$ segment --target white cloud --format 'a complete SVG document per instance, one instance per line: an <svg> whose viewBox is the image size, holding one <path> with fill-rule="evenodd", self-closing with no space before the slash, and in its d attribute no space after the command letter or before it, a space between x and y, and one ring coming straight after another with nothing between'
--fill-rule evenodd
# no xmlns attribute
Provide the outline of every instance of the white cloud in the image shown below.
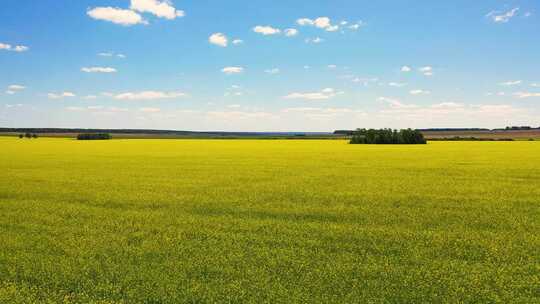
<svg viewBox="0 0 540 304"><path fill-rule="evenodd" d="M321 37L318 37L314 38L308 38L304 41L307 43L311 43L318 44L324 42L324 39L320 38Z"/></svg>
<svg viewBox="0 0 540 304"><path fill-rule="evenodd" d="M418 69L424 76L432 76L433 74L433 68L430 66L424 66L426 67L422 67Z"/></svg>
<svg viewBox="0 0 540 304"><path fill-rule="evenodd" d="M301 18L297 20L297 24L301 26L314 26L318 28L323 29L327 31L332 32L339 30L339 26L338 25L334 25L331 23L331 19L327 17L319 17L315 19L303 18Z"/></svg>
<svg viewBox="0 0 540 304"><path fill-rule="evenodd" d="M228 38L222 33L214 33L209 37L209 41L212 45L213 44L223 47L227 47L228 43Z"/></svg>
<svg viewBox="0 0 540 304"><path fill-rule="evenodd" d="M159 108L147 107L143 107L145 108L140 108L139 111L147 113L156 113L161 112L161 109Z"/></svg>
<svg viewBox="0 0 540 304"><path fill-rule="evenodd" d="M87 109L92 110L100 110L104 108L103 106L88 106Z"/></svg>
<svg viewBox="0 0 540 304"><path fill-rule="evenodd" d="M401 68L401 72L405 72L406 73L412 71L412 69L408 66L404 66Z"/></svg>
<svg viewBox="0 0 540 304"><path fill-rule="evenodd" d="M20 85L12 85L8 86L6 91L4 92L9 95L13 95L20 91L25 89L27 87Z"/></svg>
<svg viewBox="0 0 540 304"><path fill-rule="evenodd" d="M47 96L50 99L61 99L66 98L75 97L77 96L73 93L68 91L60 93L48 93Z"/></svg>
<svg viewBox="0 0 540 304"><path fill-rule="evenodd" d="M343 94L343 92L336 92L335 89L331 88L326 88L318 92L298 93L298 92L287 94L289 95L284 96L285 99L293 99L318 100L327 100L339 95Z"/></svg>
<svg viewBox="0 0 540 304"><path fill-rule="evenodd" d="M518 93L514 93L513 95L519 98L527 98L536 97L540 97L540 93L526 92L516 92Z"/></svg>
<svg viewBox="0 0 540 304"><path fill-rule="evenodd" d="M493 11L487 14L486 17L491 18L492 21L496 23L506 23L510 21L514 16L516 16L519 10L519 7L515 8L514 8L507 12Z"/></svg>
<svg viewBox="0 0 540 304"><path fill-rule="evenodd" d="M272 74L278 74L280 73L280 69L278 68L274 68L266 70L265 69L265 73Z"/></svg>
<svg viewBox="0 0 540 304"><path fill-rule="evenodd" d="M336 69L337 67L337 65L331 64L332 65L328 65L327 68L332 69Z"/></svg>
<svg viewBox="0 0 540 304"><path fill-rule="evenodd" d="M366 78L354 77L352 80L352 82L356 83L360 83L364 85L364 86L368 86L371 84L377 83L379 80L379 79L375 77L371 78Z"/></svg>
<svg viewBox="0 0 540 304"><path fill-rule="evenodd" d="M399 83L395 82L391 82L387 84L390 86L395 87L403 87L407 85L406 83Z"/></svg>
<svg viewBox="0 0 540 304"><path fill-rule="evenodd" d="M284 31L285 32L285 36L288 37L292 37L297 36L299 32L298 30L293 28L289 28Z"/></svg>
<svg viewBox="0 0 540 304"><path fill-rule="evenodd" d="M135 101L144 101L164 99L173 99L187 96L182 92L173 92L151 91L143 91L141 92L128 92L115 95L113 97L118 100Z"/></svg>
<svg viewBox="0 0 540 304"><path fill-rule="evenodd" d="M156 0L131 0L131 9L142 13L150 13L160 18L163 18L171 20L176 18L185 16L185 12L181 10L177 10L170 1L166 0L162 1Z"/></svg>
<svg viewBox="0 0 540 304"><path fill-rule="evenodd" d="M428 95L432 92L428 91L419 89L414 89L416 90L411 90L409 93L412 95Z"/></svg>
<svg viewBox="0 0 540 304"><path fill-rule="evenodd" d="M523 82L520 80L516 80L514 81L510 81L499 83L500 86L513 86L521 84Z"/></svg>
<svg viewBox="0 0 540 304"><path fill-rule="evenodd" d="M14 47L16 48L12 49L16 52L24 52L29 50L30 49L26 46L19 45L17 46Z"/></svg>
<svg viewBox="0 0 540 304"><path fill-rule="evenodd" d="M221 70L224 73L229 75L234 74L238 74L243 72L244 70L244 68L242 67L226 67Z"/></svg>
<svg viewBox="0 0 540 304"><path fill-rule="evenodd" d="M98 53L97 55L103 57L112 57L117 56L115 57L119 58L123 59L127 57L123 54L116 54L113 52L100 52L102 53Z"/></svg>
<svg viewBox="0 0 540 304"><path fill-rule="evenodd" d="M88 95L84 97L84 99L89 100L97 99L97 96L95 95Z"/></svg>
<svg viewBox="0 0 540 304"><path fill-rule="evenodd" d="M244 43L244 41L240 39L236 39L231 42L235 45L239 45Z"/></svg>
<svg viewBox="0 0 540 304"><path fill-rule="evenodd" d="M326 31L330 32L334 32L339 30L339 26L337 25L332 25L330 26L325 28Z"/></svg>
<svg viewBox="0 0 540 304"><path fill-rule="evenodd" d="M253 28L254 33L255 32L264 35L273 35L278 34L282 31L280 29L274 28L270 26L257 26Z"/></svg>
<svg viewBox="0 0 540 304"><path fill-rule="evenodd" d="M88 16L94 19L108 21L117 24L125 26L129 26L139 24L149 24L142 17L141 15L131 10L109 7L97 7L87 11Z"/></svg>
<svg viewBox="0 0 540 304"><path fill-rule="evenodd" d="M22 104L5 104L5 108L16 108L21 107L24 105Z"/></svg>
<svg viewBox="0 0 540 304"><path fill-rule="evenodd" d="M115 73L118 71L114 68L108 67L85 67L81 68L81 71L87 73Z"/></svg>
<svg viewBox="0 0 540 304"><path fill-rule="evenodd" d="M308 18L301 18L297 20L297 24L301 26L314 25L314 21Z"/></svg>
<svg viewBox="0 0 540 304"><path fill-rule="evenodd" d="M531 83L530 86L533 87L540 87L540 83Z"/></svg>
<svg viewBox="0 0 540 304"><path fill-rule="evenodd" d="M14 47L12 45L4 43L0 43L0 50L3 50L17 52L24 52L29 50L29 47L21 45L18 45Z"/></svg>
<svg viewBox="0 0 540 304"><path fill-rule="evenodd" d="M384 97L380 97L379 96L378 101L386 103L392 108L394 109L413 108L417 107L415 106L417 105L407 105L403 103L399 100L394 98Z"/></svg>
<svg viewBox="0 0 540 304"><path fill-rule="evenodd" d="M14 91L23 90L27 87L24 86L15 84L13 85L8 86L8 90Z"/></svg>
<svg viewBox="0 0 540 304"><path fill-rule="evenodd" d="M360 21L354 24L349 25L347 28L353 30L357 30L361 28L361 27L365 25L366 24L362 21Z"/></svg>

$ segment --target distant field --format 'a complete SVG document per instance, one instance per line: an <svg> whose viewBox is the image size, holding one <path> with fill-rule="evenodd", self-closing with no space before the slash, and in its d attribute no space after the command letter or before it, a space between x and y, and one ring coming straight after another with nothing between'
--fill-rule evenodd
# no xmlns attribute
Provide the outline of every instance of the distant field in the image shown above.
<svg viewBox="0 0 540 304"><path fill-rule="evenodd" d="M248 140L120 140L88 142L65 139L23 139L0 137L0 303L212 303L216 302L289 303L540 303L540 142L434 142L424 146L389 146L349 145L344 140Z"/></svg>
<svg viewBox="0 0 540 304"><path fill-rule="evenodd" d="M203 132L181 131L152 131L155 133L144 133L146 130L132 130L128 132L124 130L94 130L92 132L111 133L114 138L119 139L338 139L340 140L349 137L342 134L325 133L293 132L289 133L247 132ZM533 129L529 130L455 130L433 131L421 131L427 139L446 139L455 137L468 138L473 137L479 139L489 139L540 140L540 129ZM84 131L76 132L72 130L65 129L53 132L48 129L35 129L28 132L37 134L42 137L71 138L76 138L78 134L86 132ZM4 129L0 128L0 136L15 136L28 131L14 132L8 132Z"/></svg>

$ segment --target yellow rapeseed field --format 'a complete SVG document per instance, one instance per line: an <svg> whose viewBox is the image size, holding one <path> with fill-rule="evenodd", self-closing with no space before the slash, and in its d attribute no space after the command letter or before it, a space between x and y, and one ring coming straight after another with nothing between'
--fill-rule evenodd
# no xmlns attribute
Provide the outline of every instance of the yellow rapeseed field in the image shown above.
<svg viewBox="0 0 540 304"><path fill-rule="evenodd" d="M69 139L23 139L0 137L0 303L211 303L215 302L300 303L540 303L540 142L432 142L427 145L403 146L350 145L341 140L138 140L80 141Z"/></svg>

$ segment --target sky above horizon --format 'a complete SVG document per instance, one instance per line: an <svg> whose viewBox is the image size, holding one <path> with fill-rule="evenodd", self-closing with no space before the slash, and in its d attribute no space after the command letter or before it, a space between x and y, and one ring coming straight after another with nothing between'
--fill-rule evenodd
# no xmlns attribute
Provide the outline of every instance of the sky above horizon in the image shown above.
<svg viewBox="0 0 540 304"><path fill-rule="evenodd" d="M331 131L336 129L377 128L504 127L510 125L540 126L540 3L536 1L406 1L402 0L362 1L354 0L328 1L294 1L82 0L3 0L0 14L0 127L125 128L243 131Z"/></svg>

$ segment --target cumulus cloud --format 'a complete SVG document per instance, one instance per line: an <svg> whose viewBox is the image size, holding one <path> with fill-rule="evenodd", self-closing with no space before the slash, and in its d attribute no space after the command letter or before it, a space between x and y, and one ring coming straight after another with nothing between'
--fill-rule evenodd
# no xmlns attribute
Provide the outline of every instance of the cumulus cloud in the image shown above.
<svg viewBox="0 0 540 304"><path fill-rule="evenodd" d="M401 72L403 72L407 73L412 71L412 69L408 66L404 66L401 68Z"/></svg>
<svg viewBox="0 0 540 304"><path fill-rule="evenodd" d="M13 46L9 44L4 43L0 43L0 50L10 51L17 52L25 52L29 50L29 47L22 45Z"/></svg>
<svg viewBox="0 0 540 304"><path fill-rule="evenodd" d="M22 85L19 85L16 84L8 86L8 89L11 90L16 91L20 90L24 90L26 87Z"/></svg>
<svg viewBox="0 0 540 304"><path fill-rule="evenodd" d="M5 93L9 95L13 95L20 91L24 90L27 87L20 85L15 84L13 85L9 85Z"/></svg>
<svg viewBox="0 0 540 304"><path fill-rule="evenodd" d="M259 26L261 25L254 27L253 30L256 34L257 33L267 36L265 35L273 35L278 34L282 31L280 29L274 28L270 26Z"/></svg>
<svg viewBox="0 0 540 304"><path fill-rule="evenodd" d="M339 95L343 94L343 92L337 92L335 89L331 88L326 88L318 92L313 92L301 93L297 92L291 93L283 97L286 99L294 99L315 100L313 101L322 100L327 100Z"/></svg>
<svg viewBox="0 0 540 304"><path fill-rule="evenodd" d="M324 39L320 38L321 37L318 37L314 38L308 38L304 41L307 43L309 43L318 44L324 42Z"/></svg>
<svg viewBox="0 0 540 304"><path fill-rule="evenodd" d="M265 69L265 73L272 74L278 74L280 73L280 69L278 68L274 68L266 70Z"/></svg>
<svg viewBox="0 0 540 304"><path fill-rule="evenodd" d="M142 91L140 92L129 92L118 94L113 96L113 98L118 100L133 101L145 101L165 99L173 99L187 96L182 92L173 92L151 91Z"/></svg>
<svg viewBox="0 0 540 304"><path fill-rule="evenodd" d="M301 26L313 26L327 31L332 32L339 30L339 26L338 25L334 25L331 23L331 19L327 17L319 17L315 19L303 18L301 18L297 20L297 24Z"/></svg>
<svg viewBox="0 0 540 304"><path fill-rule="evenodd" d="M47 96L50 99L59 99L75 97L77 96L74 93L67 91L60 93L48 93Z"/></svg>
<svg viewBox="0 0 540 304"><path fill-rule="evenodd" d="M513 86L521 84L523 82L520 80L516 80L514 81L510 81L499 83L500 86Z"/></svg>
<svg viewBox="0 0 540 304"><path fill-rule="evenodd" d="M85 67L81 68L81 71L87 73L115 73L118 71L114 68L108 67Z"/></svg>
<svg viewBox="0 0 540 304"><path fill-rule="evenodd" d="M387 84L392 87L403 87L407 85L406 83L399 83L395 82L391 82Z"/></svg>
<svg viewBox="0 0 540 304"><path fill-rule="evenodd" d="M224 73L228 75L235 74L243 73L244 69L243 67L234 67L230 66L232 67L226 67L221 70Z"/></svg>
<svg viewBox="0 0 540 304"><path fill-rule="evenodd" d="M414 108L417 106L415 105L407 105L401 102L399 99L387 97L380 97L377 99L380 103L381 102L388 104L391 108L396 109L410 108Z"/></svg>
<svg viewBox="0 0 540 304"><path fill-rule="evenodd" d="M428 91L419 89L414 89L416 90L411 90L409 93L412 95L428 95L432 92Z"/></svg>
<svg viewBox="0 0 540 304"><path fill-rule="evenodd" d="M540 97L540 93L526 92L517 92L513 94L513 95L519 98L527 98L536 97Z"/></svg>
<svg viewBox="0 0 540 304"><path fill-rule="evenodd" d="M236 39L231 42L235 45L239 45L244 43L244 41L240 39Z"/></svg>
<svg viewBox="0 0 540 304"><path fill-rule="evenodd" d="M509 11L504 12L496 11L492 11L486 15L486 17L491 19L493 22L498 23L505 23L509 22L512 18L516 16L519 10L519 7L515 7L517 8L514 8Z"/></svg>
<svg viewBox="0 0 540 304"><path fill-rule="evenodd" d="M171 20L176 18L185 16L185 12L182 10L178 10L172 5L171 1L166 0L162 1L156 0L131 0L131 4L130 8L135 11L143 13L149 13L155 15L156 17L163 18Z"/></svg>
<svg viewBox="0 0 540 304"><path fill-rule="evenodd" d="M430 66L425 66L423 67L422 67L418 69L423 75L428 76L432 76L433 74L433 68Z"/></svg>
<svg viewBox="0 0 540 304"><path fill-rule="evenodd" d="M357 83L359 83L365 86L369 86L378 82L379 80L378 78L374 77L355 77L353 76L352 82Z"/></svg>
<svg viewBox="0 0 540 304"><path fill-rule="evenodd" d="M140 14L131 10L111 7L97 7L87 11L87 15L94 19L99 20L107 21L124 26L130 26L138 24L148 24L148 22L144 20Z"/></svg>
<svg viewBox="0 0 540 304"><path fill-rule="evenodd" d="M361 28L361 27L365 25L365 22L361 21L358 22L354 24L349 25L347 28L351 30L357 30Z"/></svg>
<svg viewBox="0 0 540 304"><path fill-rule="evenodd" d="M213 33L209 38L209 42L212 44L217 45L223 47L227 47L228 43L228 38L222 33Z"/></svg>
<svg viewBox="0 0 540 304"><path fill-rule="evenodd" d="M103 57L115 57L123 59L127 57L123 54L117 53L119 54L112 52L102 52L97 54L97 55Z"/></svg>
<svg viewBox="0 0 540 304"><path fill-rule="evenodd" d="M298 30L293 28L289 28L284 31L286 37L292 37L297 36L299 32Z"/></svg>

